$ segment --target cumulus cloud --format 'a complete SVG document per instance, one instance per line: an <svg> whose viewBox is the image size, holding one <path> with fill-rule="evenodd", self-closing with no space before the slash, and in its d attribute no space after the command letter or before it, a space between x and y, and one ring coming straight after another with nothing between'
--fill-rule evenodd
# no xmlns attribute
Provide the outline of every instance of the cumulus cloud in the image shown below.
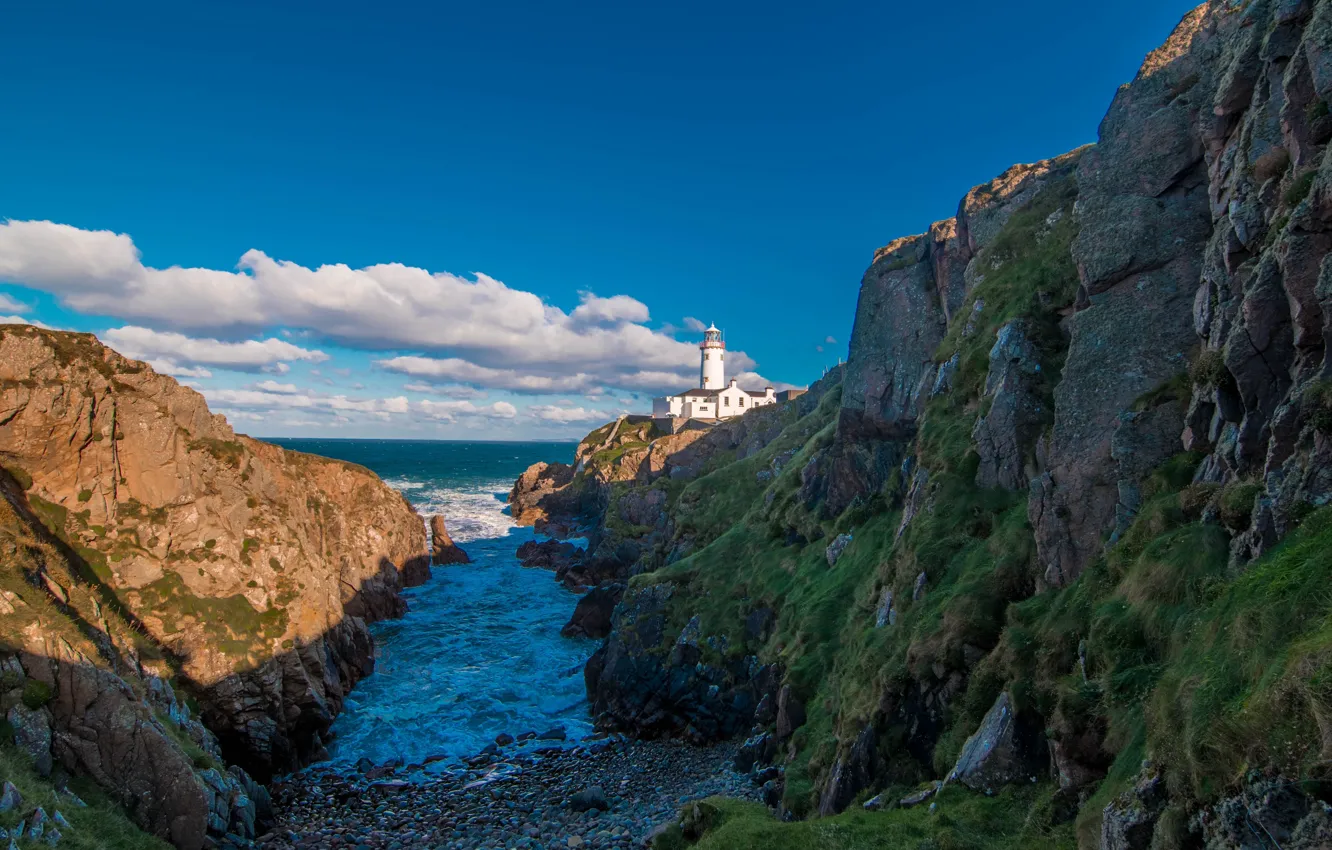
<svg viewBox="0 0 1332 850"><path fill-rule="evenodd" d="M644 326L650 315L645 304L623 294L605 298L587 292L570 314L481 273L470 278L392 263L355 269L340 263L311 268L273 258L258 250L245 251L234 270L171 267L163 269L145 265L130 236L43 221L0 222L0 279L53 293L65 307L86 313L102 314L175 332L174 345L124 331L118 347L137 341L140 353L179 364L278 371L287 360L318 360L323 354L278 340L250 340L250 359L227 361L241 352L216 348L249 344L218 342L253 335L273 327L286 327L297 338L306 331L339 344L366 350L417 352L445 363L438 375L395 369L413 376L527 392L574 392L596 384L645 390L652 376L670 376L653 390L690 385L698 363L697 346ZM754 368L742 352L729 352L736 371ZM185 355L187 333L208 338L193 341L210 344ZM452 377L460 363L479 369L464 377ZM294 351L277 352L272 343L289 344ZM259 363L255 345L266 351Z"/></svg>
<svg viewBox="0 0 1332 850"><path fill-rule="evenodd" d="M270 379L256 383L254 388L271 393L294 394L299 392L298 388L295 384L289 383L279 383Z"/></svg>
<svg viewBox="0 0 1332 850"><path fill-rule="evenodd" d="M179 378L186 378L203 379L210 378L214 375L210 370L204 367L190 367L181 365L169 360L153 358L146 361L157 372Z"/></svg>
<svg viewBox="0 0 1332 850"><path fill-rule="evenodd" d="M487 397L487 393L474 387L463 385L437 385L425 382L410 382L403 385L403 389L407 391L456 398L478 399Z"/></svg>
<svg viewBox="0 0 1332 850"><path fill-rule="evenodd" d="M642 323L648 321L650 317L648 307L630 296L618 295L608 298L600 298L591 293L582 293L580 305L573 311L570 317L575 326L585 326L601 324L613 326L628 323Z"/></svg>
<svg viewBox="0 0 1332 850"><path fill-rule="evenodd" d="M162 332L143 327L130 325L108 330L103 335L103 341L127 357L148 361L156 369L167 374L203 377L208 375L192 374L187 365L197 367L210 366L241 371L259 371L285 365L282 361L294 360L321 362L328 359L328 355L316 350L306 349L276 338L227 342L209 338L192 338L176 332ZM285 370L275 370L280 374Z"/></svg>
<svg viewBox="0 0 1332 850"><path fill-rule="evenodd" d="M683 322L686 329L693 332L700 333L704 332L708 326L704 322L692 316L686 316Z"/></svg>
<svg viewBox="0 0 1332 850"><path fill-rule="evenodd" d="M563 403L554 405L534 405L527 408L527 412L535 418L546 421L563 424L599 421L606 421L615 417L611 414L605 411L580 407L570 407Z"/></svg>
<svg viewBox="0 0 1332 850"><path fill-rule="evenodd" d="M30 325L41 328L50 329L50 326L40 321L30 319L17 315L0 315L0 324L17 324Z"/></svg>
<svg viewBox="0 0 1332 850"><path fill-rule="evenodd" d="M4 293L0 293L0 311L8 311L17 314L27 313L31 308L25 304ZM13 317L4 317L8 319Z"/></svg>
<svg viewBox="0 0 1332 850"><path fill-rule="evenodd" d="M231 389L209 388L202 391L206 399L212 404L228 407L272 410L285 409L301 409L313 411L349 412L385 414L400 414L408 412L410 404L406 397L361 399L351 398L344 395L322 395L307 391L286 392L263 389Z"/></svg>
<svg viewBox="0 0 1332 850"><path fill-rule="evenodd" d="M462 417L471 417L478 416L495 419L513 419L517 413L516 407L509 402L497 401L491 405L479 406L468 400L438 402L430 400L423 400L416 403L415 408L430 418L453 423Z"/></svg>

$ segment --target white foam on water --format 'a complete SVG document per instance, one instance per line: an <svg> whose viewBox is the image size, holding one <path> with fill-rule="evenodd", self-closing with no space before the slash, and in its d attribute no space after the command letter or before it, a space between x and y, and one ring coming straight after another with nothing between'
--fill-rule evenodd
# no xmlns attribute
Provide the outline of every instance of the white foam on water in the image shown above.
<svg viewBox="0 0 1332 850"><path fill-rule="evenodd" d="M427 518L433 515L443 516L451 538L459 544L481 539L501 538L507 536L510 530L516 527L505 510L506 504L498 495L505 491L504 482L491 482L462 488L434 487L411 493L410 498L421 515Z"/></svg>
<svg viewBox="0 0 1332 850"><path fill-rule="evenodd" d="M395 489L400 491L422 489L427 485L423 482L414 481L404 478L392 478L388 479L384 479L384 483Z"/></svg>
<svg viewBox="0 0 1332 850"><path fill-rule="evenodd" d="M377 763L396 757L418 762L429 756L464 757L478 752L500 732L540 731L557 725L567 728L570 744L591 732L581 666L595 648L595 641L561 637L560 632L578 598L558 584L548 571L524 569L516 561L516 546L534 537L531 529L516 527L506 510L507 481L481 481L449 486L441 482L421 484L403 479L394 482L424 517L443 515L453 540L466 546L472 564L435 568L431 582L407 592L409 611L403 619L382 621L371 626L377 642L377 671L354 688L333 728L337 737L329 745L334 762L353 762L364 755Z"/></svg>

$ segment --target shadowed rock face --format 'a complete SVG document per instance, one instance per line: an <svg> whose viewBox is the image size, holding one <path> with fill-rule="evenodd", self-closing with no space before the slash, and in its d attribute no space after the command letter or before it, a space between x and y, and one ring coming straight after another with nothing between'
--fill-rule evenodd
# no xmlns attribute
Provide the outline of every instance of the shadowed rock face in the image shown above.
<svg viewBox="0 0 1332 850"><path fill-rule="evenodd" d="M222 757L217 740L192 714L167 681L171 668L162 651L70 548L51 534L31 508L21 486L11 474L0 469L0 553L4 554L0 585L0 709L13 727L14 740L44 776L55 767L94 780L143 830L190 850L229 833L251 839L271 816L267 792L238 767L221 770Z"/></svg>
<svg viewBox="0 0 1332 850"><path fill-rule="evenodd" d="M322 737L353 683L373 667L373 651L365 622L403 613L401 571L427 558L424 523L403 498L362 467L290 451L237 434L192 390L114 353L89 336L0 326L0 461L32 480L27 495L50 528L76 550L94 575L158 643L180 659L181 673L195 692L205 721L221 740L228 756L261 776L303 764L322 753Z"/></svg>
<svg viewBox="0 0 1332 850"><path fill-rule="evenodd" d="M836 516L856 501L880 491L906 459L927 399L946 390L956 363L936 364L935 356L950 324L966 325L969 316L960 314L968 295L987 270L979 255L995 239L1009 219L1054 181L1065 178L1077 164L1081 150L1053 160L1014 166L991 182L972 190L960 202L957 217L934 224L927 234L899 239L878 250L862 281L843 385L842 403L833 445L813 462L801 499L810 506L821 503L824 516ZM1031 430L1025 421L1012 427L1025 432ZM985 307L981 301L970 308L978 315Z"/></svg>

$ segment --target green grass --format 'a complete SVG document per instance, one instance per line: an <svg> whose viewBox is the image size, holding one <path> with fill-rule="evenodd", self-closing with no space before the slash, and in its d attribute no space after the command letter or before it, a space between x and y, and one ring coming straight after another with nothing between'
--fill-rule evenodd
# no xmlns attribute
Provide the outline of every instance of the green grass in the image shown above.
<svg viewBox="0 0 1332 850"><path fill-rule="evenodd" d="M690 807L686 807L685 821L694 839L687 838L682 830L673 830L654 844L655 850L680 850L689 846L702 850L949 850L1051 850L1074 847L1072 825L1052 826L1049 799L1053 789L1045 784L1007 788L991 799L955 786L946 787L936 798L937 810L931 812L928 805L880 812L850 811L835 817L791 823L779 822L760 804L711 797L698 805L700 817L694 818Z"/></svg>
<svg viewBox="0 0 1332 850"><path fill-rule="evenodd" d="M1294 207L1301 203L1310 193L1317 174L1317 169L1309 169L1297 176L1286 191L1284 195L1284 201L1288 207Z"/></svg>
<svg viewBox="0 0 1332 850"><path fill-rule="evenodd" d="M171 850L171 845L144 832L132 823L123 810L92 782L79 778L71 779L70 788L88 805L85 809L74 805L67 796L58 795L50 781L38 776L27 756L19 752L9 743L0 744L0 778L12 782L23 796L24 804L11 812L0 814L0 826L11 830L34 806L41 805L49 815L58 809L74 828L63 832L60 847L72 850ZM27 841L19 843L24 847L46 846Z"/></svg>

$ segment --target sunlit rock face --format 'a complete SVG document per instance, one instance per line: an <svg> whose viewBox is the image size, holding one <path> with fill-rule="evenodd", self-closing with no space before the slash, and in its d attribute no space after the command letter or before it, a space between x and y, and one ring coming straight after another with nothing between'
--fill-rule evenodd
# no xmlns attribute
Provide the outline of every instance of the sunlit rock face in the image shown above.
<svg viewBox="0 0 1332 850"><path fill-rule="evenodd" d="M8 325L0 329L0 459L32 480L27 494L46 523L78 553L97 582L103 583L151 637L179 659L181 675L196 689L203 718L221 739L228 755L261 776L299 765L322 752L322 737L351 685L373 667L372 643L364 623L403 613L401 572L427 558L424 522L402 497L362 467L288 451L235 433L222 416L211 414L202 396L145 365L122 357L89 336Z"/></svg>

